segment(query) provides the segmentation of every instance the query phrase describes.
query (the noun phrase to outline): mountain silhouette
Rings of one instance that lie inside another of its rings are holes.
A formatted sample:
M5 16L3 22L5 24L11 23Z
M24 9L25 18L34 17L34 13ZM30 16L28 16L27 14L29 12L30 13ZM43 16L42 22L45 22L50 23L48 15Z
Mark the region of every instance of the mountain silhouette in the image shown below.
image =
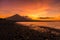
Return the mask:
M14 15L10 17L6 18L7 20L18 21L23 21L32 20L30 18L23 16L21 16L17 14Z

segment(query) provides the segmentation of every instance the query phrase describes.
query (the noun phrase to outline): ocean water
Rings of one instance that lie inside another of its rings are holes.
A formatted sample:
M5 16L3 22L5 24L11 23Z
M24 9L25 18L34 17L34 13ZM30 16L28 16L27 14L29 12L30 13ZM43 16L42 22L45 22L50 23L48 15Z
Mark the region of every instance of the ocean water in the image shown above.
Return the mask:
M15 23L21 24L27 26L31 26L29 27L33 26L35 27L42 26L49 27L53 28L60 29L60 22L17 22Z

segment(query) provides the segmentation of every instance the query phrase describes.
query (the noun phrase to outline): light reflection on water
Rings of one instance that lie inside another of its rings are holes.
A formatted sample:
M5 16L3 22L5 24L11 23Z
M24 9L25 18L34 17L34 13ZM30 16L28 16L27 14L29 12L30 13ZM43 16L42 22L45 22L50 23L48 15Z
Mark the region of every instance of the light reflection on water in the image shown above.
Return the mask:
M41 26L52 27L53 28L60 29L60 22L17 22L18 24L22 24L28 26L33 26L31 25L36 26L38 26L36 27Z

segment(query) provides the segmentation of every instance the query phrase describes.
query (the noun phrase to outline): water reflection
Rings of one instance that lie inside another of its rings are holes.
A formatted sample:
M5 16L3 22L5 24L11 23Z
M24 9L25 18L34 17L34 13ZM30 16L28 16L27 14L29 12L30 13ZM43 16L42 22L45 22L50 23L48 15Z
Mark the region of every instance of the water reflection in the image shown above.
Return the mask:
M18 24L22 24L26 26L34 26L32 27L44 26L53 28L60 29L60 22L17 22Z

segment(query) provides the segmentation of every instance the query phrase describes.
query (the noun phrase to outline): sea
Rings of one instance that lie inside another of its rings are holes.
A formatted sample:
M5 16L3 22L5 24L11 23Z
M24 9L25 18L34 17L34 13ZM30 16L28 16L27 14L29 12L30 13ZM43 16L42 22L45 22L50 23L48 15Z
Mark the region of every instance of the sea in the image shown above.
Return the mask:
M58 29L60 29L60 22L15 22L19 24L20 24L31 27L33 26L34 27L42 26L47 27Z

